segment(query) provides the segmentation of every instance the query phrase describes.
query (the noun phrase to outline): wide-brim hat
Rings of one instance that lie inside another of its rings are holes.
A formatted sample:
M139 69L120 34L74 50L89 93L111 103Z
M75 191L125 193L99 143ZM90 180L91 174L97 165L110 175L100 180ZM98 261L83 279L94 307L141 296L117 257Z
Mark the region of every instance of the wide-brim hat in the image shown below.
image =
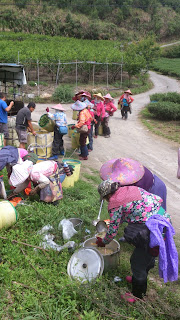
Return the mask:
M72 100L77 101L77 96L83 94L84 92L84 90L79 90L81 91L76 92L74 96L73 98L72 96Z
M126 93L130 93L128 94L132 95L132 93L130 89L127 90L123 92Z
M87 91L85 91L80 95L85 96L90 99L91 99L91 94Z
M57 104L57 105L50 107L53 109L61 111L65 111L64 107L60 104Z
M130 185L135 183L140 180L143 176L145 172L144 166L139 162L135 160L128 158L120 158L118 159L113 159L108 161L104 164L102 166L100 170L100 177L104 180L108 180L115 182L120 182L121 185Z
M82 102L78 100L71 106L71 109L76 111L80 111L86 108L87 107L86 103Z
M108 99L113 100L113 96L112 98L111 95L109 93L104 96L103 97L104 99Z
M104 100L104 98L101 93L96 93L98 94L93 94L94 97L99 97L103 102Z
M87 98L84 102L86 105L86 107L90 106L92 109L94 107L94 103L93 105Z

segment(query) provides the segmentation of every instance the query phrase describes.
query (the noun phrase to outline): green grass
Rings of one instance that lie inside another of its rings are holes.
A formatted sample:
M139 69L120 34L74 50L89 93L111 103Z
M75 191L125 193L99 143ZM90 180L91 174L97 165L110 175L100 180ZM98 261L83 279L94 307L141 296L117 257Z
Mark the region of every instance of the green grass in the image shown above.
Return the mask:
M176 77L180 77L180 58L171 59L167 58L162 58L162 57L156 61L152 64L152 69L154 69L154 70L162 73L163 74L172 76Z
M16 224L7 230L0 230L0 237L5 237L5 239L0 238L1 255L3 262L0 266L0 292L1 296L0 307L0 319L29 320L33 319L44 320L98 320L115 319L162 320L179 319L180 295L179 282L165 284L158 278L158 265L149 273L148 296L144 301L139 301L132 305L127 304L120 299L121 294L132 288L126 283L125 276L130 273L130 265L129 260L133 247L125 243L121 244L120 264L117 268L105 274L94 283L83 285L71 280L67 274L67 264L73 253L66 249L58 253L51 249L47 251L35 249L34 246L39 246L42 239L38 232L44 225L51 224L54 228L55 242L61 245L65 244L61 233L58 229L58 224L63 218L76 217L83 219L82 231L70 239L75 241L77 250L87 235L85 228L90 229L92 237L96 231L92 224L92 220L97 217L100 205L99 197L96 186L99 182L99 176L97 171L92 169L91 174L82 174L90 182L81 180L75 183L74 188L64 189L64 196L57 206L40 202L38 196L32 198L26 203L32 206L21 206L17 207L19 218ZM103 207L102 217L108 219L107 202ZM123 280L117 284L113 282L114 276L120 276ZM124 227L120 227L117 238L122 236ZM7 177L4 169L5 183L7 188Z
M153 133L157 135L165 138L171 141L178 142L176 143L180 144L180 121L164 121L158 120L149 112L147 107L146 107L141 111L140 116L141 120L144 125Z

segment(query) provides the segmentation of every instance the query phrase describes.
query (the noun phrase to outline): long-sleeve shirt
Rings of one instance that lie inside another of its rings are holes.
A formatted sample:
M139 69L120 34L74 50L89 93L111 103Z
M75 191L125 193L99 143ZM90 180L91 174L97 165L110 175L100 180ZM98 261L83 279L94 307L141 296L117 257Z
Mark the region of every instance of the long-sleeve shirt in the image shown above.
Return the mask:
M160 197L150 193L144 190L145 189L138 188L141 194L142 198L142 200L133 201L128 203L124 205L120 205L119 207L113 208L109 210L110 219L110 223L108 231L103 239L103 243L107 244L108 243L112 241L115 237L117 235L120 224L124 222L128 223L130 222L134 223L136 222L145 223L152 215L157 214L161 206L162 199ZM164 212L164 216L169 222L170 220L170 216L165 210Z
M78 121L76 125L75 126L76 128L80 128L84 125L87 125L89 130L90 128L91 121L93 120L93 119L91 115L88 110L89 109L84 108L86 109L84 109L81 111L79 113Z
M113 114L117 109L115 105L114 105L112 101L108 101L106 104L104 101L104 105L105 111L109 114Z
M59 128L61 126L65 126L67 125L67 121L66 114L63 112L57 112L53 114L49 112L48 113L48 117L52 119L53 120L55 120L56 124Z
M126 99L128 104L132 103L134 101L134 97L133 99L131 95L122 94L118 101L118 103L120 103L124 100L122 99Z
M101 116L101 118L104 118L105 116L105 112L104 103L102 101L98 101L96 104L95 100L93 100L90 102L94 104L94 112L95 116Z
M33 182L37 183L40 189L43 188L50 183L50 180L47 178L50 176L55 172L57 168L57 163L54 161L48 160L43 162L37 163L30 168L29 178L28 178L23 182L17 185L16 189L14 190L17 194L18 193L24 190L27 186L30 180Z

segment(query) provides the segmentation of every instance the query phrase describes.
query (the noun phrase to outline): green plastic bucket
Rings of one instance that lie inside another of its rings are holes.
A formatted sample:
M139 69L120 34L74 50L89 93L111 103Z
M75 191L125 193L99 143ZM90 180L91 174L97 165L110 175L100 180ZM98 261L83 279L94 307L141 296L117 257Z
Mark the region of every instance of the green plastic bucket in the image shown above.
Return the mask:
M55 122L51 119L49 118L47 114L43 114L40 118L38 123L39 127L40 127L49 132L53 132L54 130Z
M81 161L73 159L63 159L63 162L65 162L69 165L70 165L74 166L74 170L73 174L74 178L74 182L78 181L79 179L80 173Z
M73 118L73 120L77 120L77 118L79 111L77 111L73 110L72 120Z
M71 139L71 136L74 131L75 130L70 128L76 124L69 124L68 127L68 135Z

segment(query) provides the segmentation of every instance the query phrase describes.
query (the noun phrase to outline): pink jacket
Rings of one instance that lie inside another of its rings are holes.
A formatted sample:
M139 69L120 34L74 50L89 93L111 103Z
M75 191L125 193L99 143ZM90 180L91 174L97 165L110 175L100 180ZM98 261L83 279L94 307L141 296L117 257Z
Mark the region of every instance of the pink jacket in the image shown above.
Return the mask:
M42 177L43 176L48 177L54 173L56 172L57 167L57 163L54 161L49 160L41 162L34 164L30 173L30 179L34 182L39 182Z
M112 114L117 110L116 106L114 105L112 101L108 101L106 104L104 101L104 106L105 110L107 113Z
M103 118L105 117L105 112L104 103L101 101L96 104L95 105L95 100L93 100L90 102L94 104L94 114L98 116L102 116L100 117Z

